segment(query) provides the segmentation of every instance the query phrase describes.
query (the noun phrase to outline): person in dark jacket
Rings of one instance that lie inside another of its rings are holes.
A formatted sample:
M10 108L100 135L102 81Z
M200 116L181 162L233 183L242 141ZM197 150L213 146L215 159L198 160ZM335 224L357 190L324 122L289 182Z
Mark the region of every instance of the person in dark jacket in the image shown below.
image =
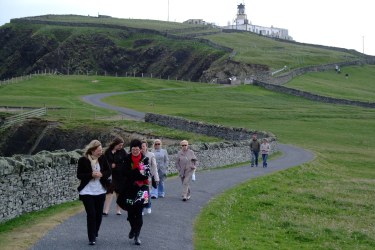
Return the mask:
M142 214L143 208L147 205L149 197L149 183L148 179L151 174L149 166L149 159L141 153L142 143L139 139L135 139L130 142L130 154L127 155L125 159L125 165L122 176L122 181L123 187L117 200L117 203L120 207L128 212L128 220L131 227L129 234L129 239L134 239L136 246L141 244L139 237L143 222L143 218Z
M111 170L106 159L102 154L103 152L101 144L98 140L92 140L86 147L84 151L84 155L78 160L77 177L80 181L80 185L78 186L79 198L83 203L87 216L87 230L89 242L90 245L95 245L102 219L102 213L105 199L106 189L108 179L111 174Z
M260 149L260 143L257 138L257 133L253 133L252 136L251 143L250 141L251 158L251 167L254 167L254 162L255 164L255 166L258 167L258 160Z
M124 166L125 160L127 153L124 148L124 140L120 137L116 137L110 144L105 151L104 155L108 162L110 166L112 171L111 182L107 188L107 192L104 206L103 215L107 216L109 212L113 197L113 192L115 192L117 198L121 188L121 170ZM121 216L121 209L117 204L116 209L116 214Z

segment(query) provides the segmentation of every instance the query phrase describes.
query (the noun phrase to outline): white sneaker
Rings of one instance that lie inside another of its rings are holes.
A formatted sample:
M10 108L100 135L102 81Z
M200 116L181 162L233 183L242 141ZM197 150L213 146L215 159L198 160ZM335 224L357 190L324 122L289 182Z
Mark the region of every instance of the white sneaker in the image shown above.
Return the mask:
M146 211L148 214L151 214L152 210L151 208L147 208Z

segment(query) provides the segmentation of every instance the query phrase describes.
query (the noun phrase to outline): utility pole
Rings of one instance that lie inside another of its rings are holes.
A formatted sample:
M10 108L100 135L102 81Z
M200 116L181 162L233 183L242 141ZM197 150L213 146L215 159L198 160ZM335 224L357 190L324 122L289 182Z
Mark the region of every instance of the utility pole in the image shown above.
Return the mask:
M364 36L362 36L362 44L363 50L363 54L365 54L364 51Z
M169 23L169 0L168 1L168 16L167 20Z

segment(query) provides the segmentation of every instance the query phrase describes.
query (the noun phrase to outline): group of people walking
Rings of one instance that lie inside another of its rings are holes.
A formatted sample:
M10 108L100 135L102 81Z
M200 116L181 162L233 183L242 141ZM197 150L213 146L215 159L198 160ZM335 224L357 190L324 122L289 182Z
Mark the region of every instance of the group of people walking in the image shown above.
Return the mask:
M110 207L115 193L116 201L116 215L122 215L121 210L127 211L127 219L130 225L129 239L134 239L134 243L138 245L142 244L139 237L143 223L143 216L145 212L151 214L151 199L160 198L165 197L165 182L169 160L168 154L166 150L161 148L162 144L160 139L154 140L153 150L149 151L147 141L143 141L135 139L130 142L129 153L124 149L124 140L120 137L116 137L103 152L101 141L95 140L91 141L86 147L82 157L78 160L77 177L80 181L78 189L79 194L79 198L83 203L87 216L87 232L90 245L95 245L99 232L102 221L102 217L109 214ZM198 162L194 152L188 148L188 141L184 140L180 143L181 149L178 153L175 164L182 182L182 200L186 201L190 199L190 188L189 184Z

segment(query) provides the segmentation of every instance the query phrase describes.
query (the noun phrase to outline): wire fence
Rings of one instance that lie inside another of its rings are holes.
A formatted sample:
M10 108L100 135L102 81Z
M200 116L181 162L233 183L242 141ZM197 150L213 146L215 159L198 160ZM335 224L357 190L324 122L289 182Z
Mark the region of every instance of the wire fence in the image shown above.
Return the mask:
M29 118L38 117L39 117L43 116L47 114L47 109L46 107L42 107L44 108L35 109L31 111L25 112L6 118L3 124L2 123L2 127L7 127L12 126L12 125L23 121Z

